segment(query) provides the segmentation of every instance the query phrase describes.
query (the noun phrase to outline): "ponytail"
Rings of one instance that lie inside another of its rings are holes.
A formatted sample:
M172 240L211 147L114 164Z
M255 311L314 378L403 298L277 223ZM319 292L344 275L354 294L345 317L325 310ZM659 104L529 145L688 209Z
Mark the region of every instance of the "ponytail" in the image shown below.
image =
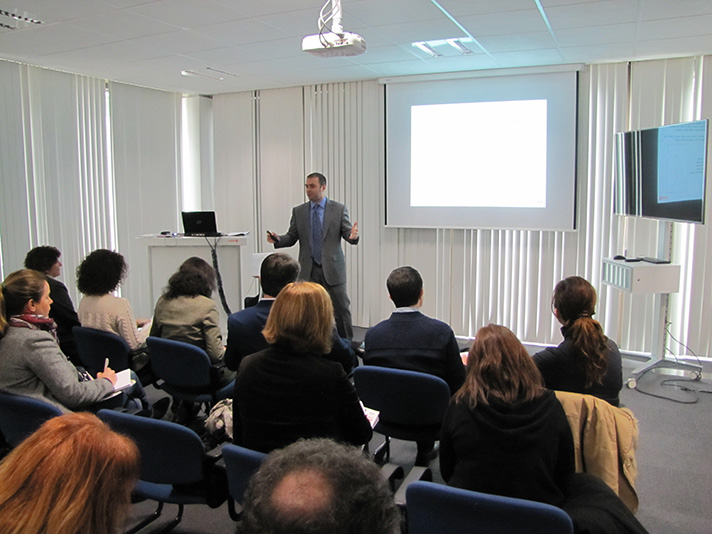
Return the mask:
M552 303L567 331L585 375L585 386L589 388L596 384L601 385L607 369L607 339L599 322L593 319L597 298L596 292L592 285L582 277L573 276L560 281L555 287Z
M582 315L570 323L568 331L580 362L583 367L585 376L585 387L589 388L595 385L601 385L607 370L607 338L603 333L601 325L589 315Z

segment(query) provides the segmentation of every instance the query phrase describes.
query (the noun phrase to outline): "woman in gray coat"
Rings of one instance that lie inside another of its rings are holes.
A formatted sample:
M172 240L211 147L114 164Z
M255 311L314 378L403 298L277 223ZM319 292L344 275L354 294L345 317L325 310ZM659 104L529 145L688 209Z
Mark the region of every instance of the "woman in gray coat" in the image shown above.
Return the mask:
M97 374L96 379L83 381L78 370L61 351L56 338L56 325L49 315L51 303L49 284L41 272L25 269L10 274L3 283L0 302L0 390L8 393L36 398L51 403L65 412L88 407L105 399L113 394L117 374L110 368Z

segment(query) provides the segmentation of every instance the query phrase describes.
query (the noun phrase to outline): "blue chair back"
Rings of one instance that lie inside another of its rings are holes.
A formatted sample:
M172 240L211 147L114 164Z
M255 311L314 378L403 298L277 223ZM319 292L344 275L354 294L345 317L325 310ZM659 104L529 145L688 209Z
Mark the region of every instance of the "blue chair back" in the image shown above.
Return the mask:
M562 510L551 505L525 500L492 495L450 487L437 483L418 481L409 485L406 491L408 530L409 534L462 534L474 532L485 532L489 534L573 534L573 526L571 518Z
M88 372L93 376L104 369L105 359L109 357L109 366L116 372L129 368L130 348L122 337L112 332L81 326L73 326L72 332L76 341L80 360Z
M111 410L100 410L97 415L114 430L130 437L137 443L141 457L141 471L140 480L160 484L188 484L202 481L204 477L203 461L204 449L201 439L193 430L175 423L143 417Z
M62 411L55 406L44 401L29 397L10 394L0 392L0 431L9 445L14 447L36 430L46 421L58 415L62 415Z
M424 373L374 366L360 366L353 371L354 383L359 397L365 406L380 411L379 422L374 430L381 432L380 428L385 431L385 427L421 427L440 427L443 417L451 396L447 383L441 378Z
M211 388L211 364L209 356L203 349L185 342L155 337L147 337L147 344L149 351L152 371L160 379L173 386L188 388Z
M251 478L259 468L266 458L267 454L249 449L233 444L226 444L222 449L222 453L227 475L230 498L235 502L242 503L243 501L245 492ZM230 506L230 515L236 520L238 518L234 511L234 507Z

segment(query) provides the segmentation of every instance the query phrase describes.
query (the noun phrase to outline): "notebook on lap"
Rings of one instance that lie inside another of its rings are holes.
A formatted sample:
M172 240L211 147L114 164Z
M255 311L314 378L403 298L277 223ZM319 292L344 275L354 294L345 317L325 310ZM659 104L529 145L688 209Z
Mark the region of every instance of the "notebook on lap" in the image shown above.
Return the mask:
M182 212L182 216L184 232L184 236L195 236L199 237L208 236L218 236L222 235L217 230L215 211L195 211L193 212Z

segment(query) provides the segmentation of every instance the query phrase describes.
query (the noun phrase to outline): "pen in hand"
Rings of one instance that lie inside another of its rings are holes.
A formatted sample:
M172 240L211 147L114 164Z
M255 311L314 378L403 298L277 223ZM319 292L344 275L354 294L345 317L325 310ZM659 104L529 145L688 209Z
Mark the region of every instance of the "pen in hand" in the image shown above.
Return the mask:
M104 371L97 373L96 378L107 378L112 384L116 384L117 379L116 374L113 370L109 368L109 358L105 358L105 364Z

